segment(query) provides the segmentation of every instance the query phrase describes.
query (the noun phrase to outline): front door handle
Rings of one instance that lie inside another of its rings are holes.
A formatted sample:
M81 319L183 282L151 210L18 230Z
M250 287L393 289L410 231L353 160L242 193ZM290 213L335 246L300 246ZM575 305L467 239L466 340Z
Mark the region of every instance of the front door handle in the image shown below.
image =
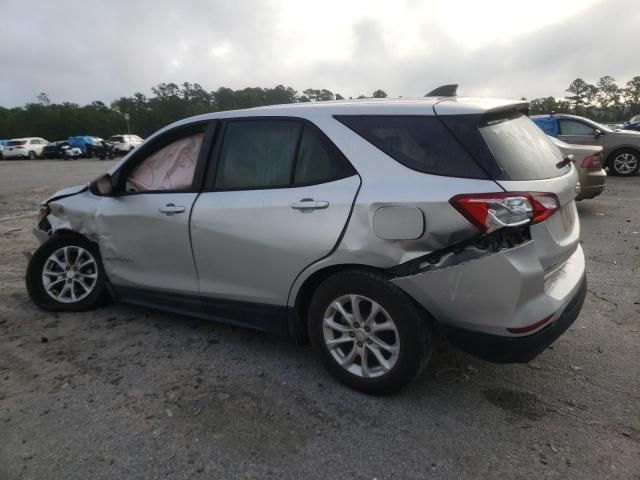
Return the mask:
M159 209L159 213L160 212L168 216L170 216L175 214L182 213L186 210L184 206L177 206L173 203L169 203Z
M326 201L317 201L310 198L306 198L296 202L291 203L291 208L299 210L305 210L324 209L328 208L330 202Z

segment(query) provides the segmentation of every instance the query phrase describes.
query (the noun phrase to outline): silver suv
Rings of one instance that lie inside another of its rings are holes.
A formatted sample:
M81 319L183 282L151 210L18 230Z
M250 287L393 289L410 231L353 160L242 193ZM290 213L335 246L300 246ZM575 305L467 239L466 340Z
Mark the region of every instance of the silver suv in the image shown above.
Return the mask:
M439 329L454 345L492 362L526 362L541 352L573 323L583 305L586 289L585 267L575 203L577 172L526 114L527 104L504 100L436 97L417 100L388 100L284 105L203 115L175 123L154 134L105 175L88 185L65 189L44 202L35 234L44 241L29 262L26 285L33 301L44 309L78 311L96 307L108 298L310 340L321 361L337 379L358 390L375 394L392 393L411 380L430 357L432 330Z

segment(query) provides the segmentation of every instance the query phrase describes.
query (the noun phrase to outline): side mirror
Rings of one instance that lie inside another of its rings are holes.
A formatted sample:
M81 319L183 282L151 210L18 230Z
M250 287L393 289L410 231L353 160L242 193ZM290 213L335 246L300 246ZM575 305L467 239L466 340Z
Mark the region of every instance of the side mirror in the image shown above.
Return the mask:
M597 138L603 135L603 132L601 130L597 129L595 129L594 132L594 138Z
M103 196L107 196L113 193L114 187L111 175L108 172L95 180L91 182L89 188L91 192L96 195Z

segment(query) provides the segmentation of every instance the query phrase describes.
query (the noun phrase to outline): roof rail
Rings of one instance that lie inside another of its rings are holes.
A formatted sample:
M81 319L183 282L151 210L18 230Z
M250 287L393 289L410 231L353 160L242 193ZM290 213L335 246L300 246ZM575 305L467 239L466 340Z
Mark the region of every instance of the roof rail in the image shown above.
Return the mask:
M459 84L449 84L447 85L439 86L431 91L424 96L426 97L453 97L457 96L457 91Z

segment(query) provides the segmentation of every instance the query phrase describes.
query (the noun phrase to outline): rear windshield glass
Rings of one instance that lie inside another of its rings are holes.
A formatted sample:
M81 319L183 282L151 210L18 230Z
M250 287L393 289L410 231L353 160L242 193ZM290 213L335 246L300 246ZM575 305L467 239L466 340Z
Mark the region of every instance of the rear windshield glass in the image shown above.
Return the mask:
M558 168L558 164L563 161L563 155L544 132L533 123L528 117L521 113L513 113L508 115L495 115L485 118L480 125L480 131L495 158L511 180L530 180L550 178L559 176L568 172L570 168L567 164Z
M19 146L24 145L26 144L26 140L20 140L16 141L8 141L6 145L9 146Z
M398 162L409 168L420 172L438 175L471 178L487 178L487 174L483 170L461 145L455 137L450 134L444 124L436 116L399 116L359 115L357 116L336 116L335 118Z

